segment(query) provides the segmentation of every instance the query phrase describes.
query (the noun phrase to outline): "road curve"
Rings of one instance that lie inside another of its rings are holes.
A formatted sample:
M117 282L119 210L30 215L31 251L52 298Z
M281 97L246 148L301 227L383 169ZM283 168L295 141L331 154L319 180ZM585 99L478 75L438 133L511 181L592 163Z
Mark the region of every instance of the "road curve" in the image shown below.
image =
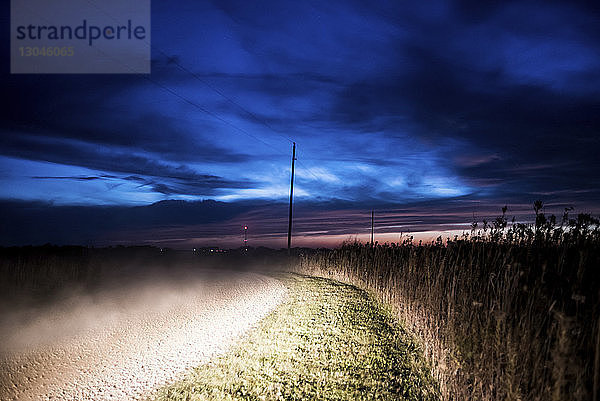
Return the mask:
M212 356L225 350L232 342L273 309L285 296L286 289L278 280L255 273L205 271L188 279L165 283L161 281L114 289L92 297L78 296L42 312L29 312L27 321L19 321L19 313L11 317L3 317L0 341L0 400L133 400L145 398L157 388L182 376L193 367L205 362Z

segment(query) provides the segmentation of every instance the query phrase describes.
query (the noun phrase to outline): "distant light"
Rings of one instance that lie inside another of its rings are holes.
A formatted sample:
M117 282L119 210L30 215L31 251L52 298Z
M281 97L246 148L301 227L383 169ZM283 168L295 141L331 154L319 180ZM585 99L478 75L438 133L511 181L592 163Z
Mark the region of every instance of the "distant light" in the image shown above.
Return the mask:
M244 226L244 229L247 230L249 228L246 226Z
M193 248L193 252L196 252L196 248Z

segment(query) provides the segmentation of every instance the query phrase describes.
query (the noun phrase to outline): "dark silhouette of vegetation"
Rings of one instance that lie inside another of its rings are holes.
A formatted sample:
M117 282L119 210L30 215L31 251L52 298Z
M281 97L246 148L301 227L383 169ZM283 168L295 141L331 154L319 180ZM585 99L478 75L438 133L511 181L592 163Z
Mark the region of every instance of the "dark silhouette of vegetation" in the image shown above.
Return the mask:
M122 246L102 248L92 248L77 246L56 246L48 244L44 246L0 247L0 308L16 308L20 305L40 305L70 296L75 292L92 292L106 287L123 285L143 280L158 280L171 277L185 277L196 269L206 268L211 269L247 270L259 267L264 269L285 264L288 260L286 251L263 248L224 250L217 248L201 248L185 250L178 250L148 246Z

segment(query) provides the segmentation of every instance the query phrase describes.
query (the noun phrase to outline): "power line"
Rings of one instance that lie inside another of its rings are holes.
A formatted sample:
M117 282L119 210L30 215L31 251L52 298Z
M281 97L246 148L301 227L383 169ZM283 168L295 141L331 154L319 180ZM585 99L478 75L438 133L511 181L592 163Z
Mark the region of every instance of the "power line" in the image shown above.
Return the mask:
M282 134L266 121L262 119L211 84L196 73L184 66L177 60L168 55L165 51L153 45L149 41L144 42L149 45L152 50L156 50L183 71L189 74L200 82L254 119L277 135L285 139L291 143L296 143L292 139ZM145 74L144 78L151 82L198 109L207 114L269 147L270 148L283 155L284 153L265 141L219 116L180 94L166 85L162 84ZM101 8L92 0L87 0L90 4L113 20L118 23L116 18ZM299 164L303 166L306 171L318 181L322 179L312 172L313 171L298 159ZM133 71L133 68L123 63L121 63Z
M275 133L291 143L293 142L291 139L279 133L269 124L241 105L198 75L184 66L164 51L146 40L143 41L152 49L159 52L171 62L178 66L182 70L186 72L199 81L234 105L271 130ZM200 106L196 105L200 110L241 131L249 135L255 139L272 148L273 146L250 134L246 131L225 120L217 115ZM97 3L92 0L87 0L88 3L117 23L120 23L115 17L97 5ZM181 95L175 93L173 90L167 89L174 95L191 104L192 104L188 99L184 99ZM167 88L164 84L162 88ZM277 151L283 153L279 150Z
M212 90L243 111L249 115L254 119L269 129L277 135L287 140L291 143L295 143L292 139L282 134L268 123L262 119L252 112L248 110L244 107L215 87L208 82L197 74L191 71L184 66L176 60L171 61L176 65L182 70L188 73L196 79L204 84ZM312 170L299 160L297 159L299 164L303 166L305 170L317 180L319 181L322 179L315 175ZM153 46L156 50L160 52L164 57L170 58L170 56L160 49Z
M317 176L317 175L313 173L311 169L305 165L304 164L300 158L299 154L298 157L298 163L304 167L304 169L318 181L319 181L323 180ZM297 151L298 154L301 152Z
M195 102L178 93L174 90L167 86L151 78L147 75L144 75L144 78L165 90L184 101L193 106L197 108L203 112L228 125L233 128L258 141L269 147L274 150L278 153L282 152L275 147L256 136L250 133L246 130L228 121L216 114L206 109Z
M279 136L285 139L291 143L295 142L288 137L282 134L267 122L259 117L254 113L249 110L240 104L207 81L196 73L190 70L184 66L177 60L172 58L162 50L154 46L151 47L155 49L170 60L173 63L182 70L188 73L193 77L205 85L216 93L221 96L229 102L237 107L251 117L256 121L269 129Z

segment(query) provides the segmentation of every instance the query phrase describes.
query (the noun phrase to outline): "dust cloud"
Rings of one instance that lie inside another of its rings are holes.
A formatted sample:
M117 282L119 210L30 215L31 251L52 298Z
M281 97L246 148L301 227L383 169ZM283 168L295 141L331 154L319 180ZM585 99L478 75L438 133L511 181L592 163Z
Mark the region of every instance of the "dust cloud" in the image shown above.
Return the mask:
M13 400L45 399L72 400L137 399L151 393L154 389L174 380L228 347L237 338L256 323L285 298L286 289L279 281L256 272L201 268L183 264L176 268L135 263L126 267L120 266L117 273L104 274L90 283L72 283L42 299L24 300L11 304L3 303L0 318L0 399Z

